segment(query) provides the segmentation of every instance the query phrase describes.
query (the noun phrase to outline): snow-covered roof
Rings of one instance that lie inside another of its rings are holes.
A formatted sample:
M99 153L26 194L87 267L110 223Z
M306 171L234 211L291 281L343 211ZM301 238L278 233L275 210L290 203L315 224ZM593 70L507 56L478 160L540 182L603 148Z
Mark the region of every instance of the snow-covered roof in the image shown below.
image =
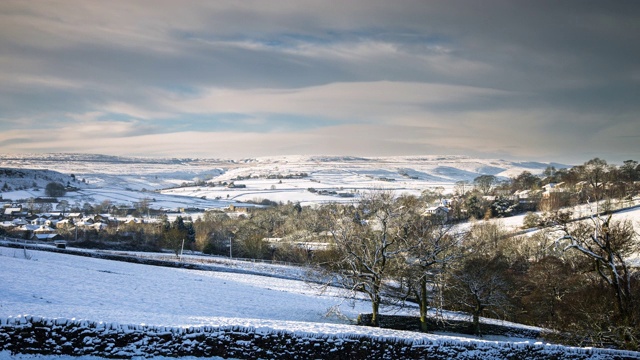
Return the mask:
M73 224L73 223L71 219L62 219L64 220L57 221L56 224L58 226L68 225Z
M41 241L50 240L60 237L60 235L53 233L34 233L34 235L33 237Z
M18 213L22 211L22 208L16 207L9 207L11 208L6 208L4 212L4 215L11 215L15 213Z
M107 224L99 222L93 224L91 224L85 227L97 230L102 230L107 228L108 226Z
M2 221L4 222L0 222L0 226L6 228L10 228L15 226L17 225L10 221Z
M48 218L54 217L58 217L62 215L61 214L60 212L48 212L46 213L42 213L40 216Z
M22 224L19 228L19 230L26 231L33 231L37 230L40 226L38 225L26 224Z
M16 226L25 225L29 223L23 218L17 218L12 221L12 223Z
M55 232L55 229L52 228L46 225L41 225L32 231L38 233L42 233L49 232L47 233Z
M431 213L435 212L439 210L447 212L449 212L449 208L443 205L438 205L440 206L435 206L427 208L426 211L427 212Z
M31 224L36 225L40 225L45 224L48 219L42 217L38 217L30 221Z

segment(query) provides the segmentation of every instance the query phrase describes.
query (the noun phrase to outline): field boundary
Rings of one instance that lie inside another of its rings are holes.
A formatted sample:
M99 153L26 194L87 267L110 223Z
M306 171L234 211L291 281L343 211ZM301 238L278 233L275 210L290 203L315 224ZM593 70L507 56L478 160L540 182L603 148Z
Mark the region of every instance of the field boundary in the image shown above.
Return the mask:
M500 358L523 359L640 359L640 353L606 349L576 348L538 343L520 343L452 340L427 338L411 339L394 336L384 337L359 334L333 334L298 332L241 326L160 327L144 325L122 325L114 323L99 323L81 320L51 319L29 316L0 319L0 351L8 351L14 354L71 355L78 356L85 355L112 358L152 357L157 356L175 357L184 356L206 357L219 356L225 358L252 359L268 358L289 359L314 358L331 359L385 359L392 358L413 359Z

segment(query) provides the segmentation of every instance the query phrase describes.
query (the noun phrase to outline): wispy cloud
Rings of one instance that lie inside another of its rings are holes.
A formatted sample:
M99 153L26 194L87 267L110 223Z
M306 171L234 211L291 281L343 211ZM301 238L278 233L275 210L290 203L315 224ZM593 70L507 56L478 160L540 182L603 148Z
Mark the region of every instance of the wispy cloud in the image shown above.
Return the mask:
M346 121L376 121L392 123L409 114L419 114L431 107L439 108L466 107L471 100L509 97L509 93L497 90L458 86L403 82L378 81L380 82L361 82L335 83L303 88L281 89L250 89L246 90L228 89L206 89L194 97L166 101L177 113L235 113L258 114L289 114L293 115L321 117Z

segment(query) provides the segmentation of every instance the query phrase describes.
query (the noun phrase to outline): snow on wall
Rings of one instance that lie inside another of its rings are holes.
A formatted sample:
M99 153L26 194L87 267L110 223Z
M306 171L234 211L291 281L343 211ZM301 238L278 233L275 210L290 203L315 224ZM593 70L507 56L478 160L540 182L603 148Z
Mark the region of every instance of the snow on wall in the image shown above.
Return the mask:
M86 355L121 358L163 356L229 357L246 359L265 358L381 359L392 358L415 359L495 358L548 359L640 359L640 353L603 349L575 348L544 344L464 341L424 339L409 339L398 337L374 336L358 334L335 334L271 329L229 325L225 326L169 327L95 322L71 319L53 319L30 316L0 318L0 352L9 351L15 354Z

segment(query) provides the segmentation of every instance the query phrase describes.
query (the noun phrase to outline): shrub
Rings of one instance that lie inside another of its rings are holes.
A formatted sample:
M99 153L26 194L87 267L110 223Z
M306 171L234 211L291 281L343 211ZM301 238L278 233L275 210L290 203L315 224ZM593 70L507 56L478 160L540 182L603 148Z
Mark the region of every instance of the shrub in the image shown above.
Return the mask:
M525 215L525 216L523 220L523 228L527 229L530 228L538 227L540 225L541 221L541 216L536 213L530 212Z

